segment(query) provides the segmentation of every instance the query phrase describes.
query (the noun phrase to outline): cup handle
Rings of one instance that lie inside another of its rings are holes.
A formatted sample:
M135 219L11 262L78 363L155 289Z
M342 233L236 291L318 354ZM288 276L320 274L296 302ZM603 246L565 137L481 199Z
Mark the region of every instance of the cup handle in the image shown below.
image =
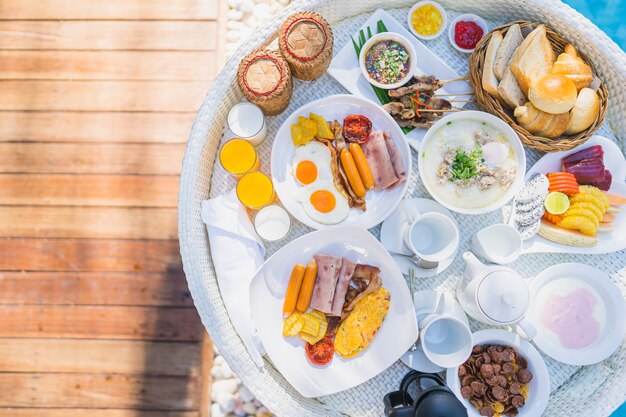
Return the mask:
M522 337L528 340L532 340L537 334L537 329L533 326L528 318L524 318L516 324L516 332Z

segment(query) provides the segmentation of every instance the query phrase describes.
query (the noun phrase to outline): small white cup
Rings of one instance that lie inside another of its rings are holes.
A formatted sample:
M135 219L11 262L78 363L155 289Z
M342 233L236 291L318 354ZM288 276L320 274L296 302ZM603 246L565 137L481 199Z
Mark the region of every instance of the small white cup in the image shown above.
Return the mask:
M499 264L507 264L512 262L520 256L523 248L523 241L518 231L512 226L508 224L495 224L482 229L475 234L472 239L471 246L472 252L478 256L488 261Z
M413 209L408 204L404 203L402 207L407 217L408 224L403 235L404 244L416 255L423 260L433 262L440 262L453 256L457 249L459 244L459 232L454 222L449 218L441 213L431 212L420 214Z

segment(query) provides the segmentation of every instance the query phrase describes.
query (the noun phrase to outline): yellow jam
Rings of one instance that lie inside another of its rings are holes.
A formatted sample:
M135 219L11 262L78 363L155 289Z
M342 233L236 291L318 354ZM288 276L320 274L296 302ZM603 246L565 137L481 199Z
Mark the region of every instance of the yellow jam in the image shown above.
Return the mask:
M443 17L440 11L436 7L431 4L429 4L416 8L411 16L411 22L414 29L418 34L425 36L431 36L436 34L441 28L443 24Z
M237 177L242 175L250 171L258 169L259 163L256 152L252 144L243 139L236 138L228 141L221 148L219 157L222 167L228 172Z
M266 175L259 171L255 171L246 174L240 178L236 188L236 194L242 204L247 207L254 210L259 209L264 206L271 203L275 200L275 193L271 179Z

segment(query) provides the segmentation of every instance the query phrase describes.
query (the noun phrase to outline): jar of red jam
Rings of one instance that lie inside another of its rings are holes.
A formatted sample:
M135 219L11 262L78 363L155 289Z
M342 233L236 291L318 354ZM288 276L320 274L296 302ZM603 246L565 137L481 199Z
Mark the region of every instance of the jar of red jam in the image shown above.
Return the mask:
M454 21L450 27L450 31L449 35L451 43L459 50L463 52L472 52L480 40L486 33L486 24L481 18L475 15L466 14L458 17Z

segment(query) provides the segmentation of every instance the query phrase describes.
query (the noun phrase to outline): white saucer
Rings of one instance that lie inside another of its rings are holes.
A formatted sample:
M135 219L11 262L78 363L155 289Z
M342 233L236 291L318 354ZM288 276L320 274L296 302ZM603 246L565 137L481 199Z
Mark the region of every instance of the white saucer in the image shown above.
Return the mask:
M413 296L415 309L418 323L418 328L421 329L422 321L430 314L434 313L437 308L437 303L442 293L434 290L424 290L415 292ZM422 372L433 373L441 372L446 369L433 363L427 358L422 349L419 343L416 351L408 351L400 358L403 363L411 368ZM443 302L451 304L453 307L451 314L469 326L469 322L465 313L460 305L456 300L453 295L447 292L443 292L444 299Z
M411 255L411 251L406 247L403 241L403 232L406 219L401 207L398 207L382 224L380 236L380 241L385 248L390 251ZM411 268L416 269L416 277L429 277L434 276L442 272L450 266L454 260L458 251L458 247L453 256L439 263L438 268L426 269L418 267L403 257L392 254L391 255L394 260L398 265L403 273L408 275ZM420 213L433 212L438 212L450 218L456 225L458 230L458 224L450 211L435 201L430 199L422 198L413 198L406 200L412 204Z

